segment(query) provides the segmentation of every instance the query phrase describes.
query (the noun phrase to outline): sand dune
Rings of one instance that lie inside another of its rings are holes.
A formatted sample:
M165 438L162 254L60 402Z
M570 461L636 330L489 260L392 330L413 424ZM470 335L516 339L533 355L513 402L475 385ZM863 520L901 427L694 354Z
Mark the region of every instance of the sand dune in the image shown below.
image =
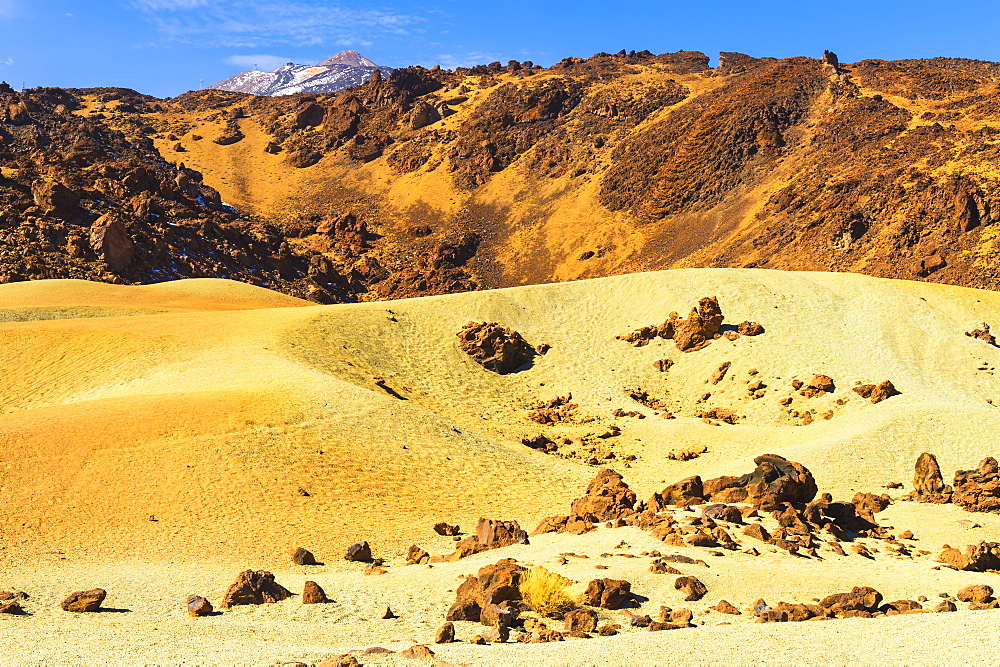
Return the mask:
M622 435L609 439L617 456L599 463L619 469L641 498L684 476L745 473L760 452L780 453L811 468L821 489L842 497L912 478L913 462L922 451L936 452L946 476L996 452L1000 379L994 375L1000 350L962 334L980 323L1000 320L1000 295L993 292L842 274L696 269L380 303L320 306L223 280L197 280L141 287L54 281L0 286L0 310L76 309L73 315L0 323L0 453L3 585L36 591L37 615L5 622L11 632L69 632L103 639L111 662L160 626L184 638L187 619L177 601L197 590L218 596L241 568L269 568L300 586L305 570L288 565L287 549L305 545L327 563L325 582L348 600L317 622L295 602L226 614L213 628L234 628L249 663L320 656L354 641L429 640L453 596L454 578L506 554L498 551L433 569L405 568L366 578L340 559L346 545L363 538L392 563L414 542L440 554L452 543L429 530L440 519L471 527L480 516L517 520L530 531L541 517L564 512L597 470L590 464L533 451L520 443L521 436L577 437L619 426ZM953 589L966 580L996 577L930 571L930 563L830 562L801 577L797 558L733 554L712 577L712 595L746 605L760 595L810 598L855 585L861 571L895 598ZM751 319L766 327L762 336L716 340L703 350L685 354L663 339L637 349L614 337L686 311L705 295L718 296L728 325ZM499 322L552 349L529 368L505 376L487 372L458 348L455 333L469 320ZM958 508L897 505L886 511L900 529L926 530L927 549L994 538L1000 526L989 514L973 532L957 526ZM636 549L663 544L632 528L582 536L544 536L506 555L550 564L560 551L599 552L624 539ZM59 591L116 583L114 606L133 610L108 628L110 613L85 622L56 611ZM191 646L207 662L243 662L236 647L199 633L138 655L138 662L184 661L178 647ZM562 662L555 647L491 647L485 652L456 646L442 649L443 658L481 662ZM525 419L532 405L569 392L580 409L574 422L543 427ZM403 621L392 627L348 622L378 596L412 601ZM678 593L636 564L615 570L646 589L653 609ZM837 391L811 400L794 393L790 382L816 373L833 376ZM892 381L900 393L876 406L849 390L856 382ZM39 661L101 661L44 643L24 656ZM664 401L677 419L664 419L626 395L637 387ZM731 408L741 416L736 425L709 425L695 415L709 407ZM607 642L614 663L644 649L645 636ZM667 451L686 445L706 445L707 452L688 462L666 460ZM258 624L291 635L274 649L253 631ZM738 643L721 627L697 635L730 647L737 656ZM924 619L874 622L894 637ZM745 384L752 377L768 385L763 398L750 399ZM815 409L817 419L807 427L785 411ZM592 565L572 565L566 574L580 581L594 575ZM752 630L761 642L783 642L783 631ZM732 365L717 386L706 380L726 360ZM612 416L616 408L643 413L646 419ZM664 374L651 363L667 357L676 363ZM845 652L832 659L857 660L861 654ZM998 612L975 612L976 624ZM85 308L122 310L87 315Z

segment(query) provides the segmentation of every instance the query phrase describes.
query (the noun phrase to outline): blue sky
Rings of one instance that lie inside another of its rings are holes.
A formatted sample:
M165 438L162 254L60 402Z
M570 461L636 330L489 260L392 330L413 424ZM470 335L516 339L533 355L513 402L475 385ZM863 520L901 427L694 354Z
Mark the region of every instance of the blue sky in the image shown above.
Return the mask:
M477 2L473 0L400 0L336 2L309 0L0 0L0 77L15 86L122 86L159 96L171 96L216 81L255 65L268 70L284 62L314 63L344 49L355 49L380 64L397 67L413 64L455 66L518 59L548 65L566 56L586 57L600 51L649 50L658 53L686 49L703 51L713 57L721 50L767 56L820 55L825 47L838 53L844 63L867 58L897 59L948 56L1000 60L1000 43L994 33L1000 14L997 0L961 0L949 3L914 0L813 2L724 0L635 2L578 0Z

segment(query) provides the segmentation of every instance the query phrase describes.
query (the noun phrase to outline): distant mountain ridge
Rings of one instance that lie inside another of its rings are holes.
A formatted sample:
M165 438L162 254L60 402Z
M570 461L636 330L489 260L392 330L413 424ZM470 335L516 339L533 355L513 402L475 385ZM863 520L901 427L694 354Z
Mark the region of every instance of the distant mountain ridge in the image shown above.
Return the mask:
M301 65L290 63L269 72L253 70L243 72L211 85L209 89L229 91L264 96L277 96L301 93L336 93L364 83L370 79L374 71L379 70L383 76L389 75L394 69L380 66L354 50L349 50L341 52L314 65Z

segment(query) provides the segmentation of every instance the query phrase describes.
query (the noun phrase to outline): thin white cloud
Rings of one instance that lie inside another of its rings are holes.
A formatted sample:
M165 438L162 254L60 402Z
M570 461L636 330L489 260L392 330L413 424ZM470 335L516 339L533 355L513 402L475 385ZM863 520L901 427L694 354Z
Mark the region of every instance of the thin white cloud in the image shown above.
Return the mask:
M234 55L227 58L223 61L227 64L243 68L247 70L251 69L255 67L262 71L270 71L285 65L289 62L293 62L288 58L278 56L262 54L254 55Z
M12 67L14 65L15 61L13 57L6 57L0 61L0 69Z
M14 18L18 13L18 3L14 0L0 0L0 20L5 20Z
M265 0L134 0L133 5L150 19L164 39L177 42L233 48L258 48L264 46L293 46L297 48L322 44L363 45L382 35L404 35L423 22L422 18L385 9L365 9L335 5L321 0L293 0L286 2Z

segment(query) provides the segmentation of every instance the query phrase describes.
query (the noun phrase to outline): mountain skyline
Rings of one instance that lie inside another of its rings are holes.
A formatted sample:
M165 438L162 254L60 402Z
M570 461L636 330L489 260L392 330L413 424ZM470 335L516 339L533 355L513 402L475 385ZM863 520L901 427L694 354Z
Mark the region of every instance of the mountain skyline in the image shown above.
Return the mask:
M711 54L727 51L774 57L808 56L829 47L849 63L871 58L890 60L947 56L1000 61L990 28L1000 16L997 5L976 0L957 3L945 13L929 2L840 3L834 13L824 5L793 8L778 0L750 4L727 0L715 4L711 15L694 5L679 3L620 2L612 6L595 2L506 3L501 11L488 5L447 0L333 3L316 0L215 0L131 0L121 3L86 3L76 0L0 0L0 77L16 87L127 87L162 98L199 88L256 65L270 71L288 62L316 63L338 51L354 48L385 67L399 68L411 65L453 67L517 60L548 66L567 56L581 57L624 49L660 53L694 49Z
M275 96L302 93L330 93L339 92L366 82L377 69L386 77L392 72L392 68L379 66L356 51L348 50L336 54L314 65L307 65L290 62L269 71L261 71L257 68L236 74L207 87L209 89L252 94L262 96Z

